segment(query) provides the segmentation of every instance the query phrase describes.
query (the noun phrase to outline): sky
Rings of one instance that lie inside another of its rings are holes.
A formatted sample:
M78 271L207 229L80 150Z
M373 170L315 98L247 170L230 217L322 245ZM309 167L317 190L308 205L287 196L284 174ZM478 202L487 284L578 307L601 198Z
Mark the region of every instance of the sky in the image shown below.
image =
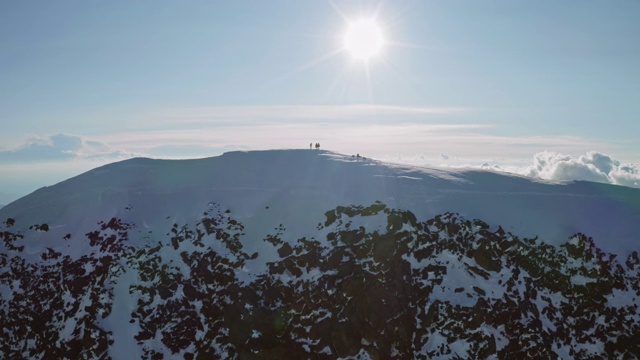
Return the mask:
M360 1L317 0L231 1L35 1L0 1L0 205L103 164L134 157L183 158L214 156L227 151L306 147L319 141L324 149L419 165L484 167L555 180L583 179L638 187L640 178L635 164L640 164L640 65L640 2L634 0L606 1L430 1L414 0ZM347 28L360 19L375 19L385 41L379 54L366 60L355 59L343 44Z

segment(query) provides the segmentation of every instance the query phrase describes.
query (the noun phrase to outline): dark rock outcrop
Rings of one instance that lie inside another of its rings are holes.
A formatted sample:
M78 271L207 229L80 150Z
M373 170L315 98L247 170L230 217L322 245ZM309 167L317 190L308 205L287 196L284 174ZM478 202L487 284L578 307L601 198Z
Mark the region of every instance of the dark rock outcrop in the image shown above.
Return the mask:
M496 231L480 220L468 220L451 212L420 222L411 212L391 209L378 202L370 206L343 206L327 212L325 219L318 219L317 237L289 239L282 224L264 239L277 255L260 274L243 275L249 263L263 261L260 255L244 253L243 225L213 203L194 226L173 224L165 235L135 246L128 240L136 226L114 218L101 223L85 235L88 251L77 259L56 250L54 245L43 250L37 260L28 261L23 244L30 234L14 230L18 224L8 220L3 224L0 258L0 326L3 336L0 346L1 358L109 358L117 343L113 331L125 331L104 327L113 317L118 289L124 289L132 307L126 318L143 358L181 357L187 359L224 358L255 359L312 358L316 359L351 358L391 359L466 358L639 358L640 329L640 263L636 252L621 260L601 251L588 236L578 233L558 248L537 239L521 239L500 228ZM29 231L43 231L43 224Z

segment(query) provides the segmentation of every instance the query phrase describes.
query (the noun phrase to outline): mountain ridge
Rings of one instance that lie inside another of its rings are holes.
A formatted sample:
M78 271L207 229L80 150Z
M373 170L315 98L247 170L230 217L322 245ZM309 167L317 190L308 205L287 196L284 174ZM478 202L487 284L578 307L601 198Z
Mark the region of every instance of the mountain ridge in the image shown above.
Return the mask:
M640 357L640 348L634 339L640 336L639 191L590 183L553 184L488 172L403 167L324 151L280 151L230 153L216 158L181 161L138 159L108 165L40 190L0 210L0 327L4 336L0 346L1 358L186 358L283 359L487 358L595 359Z
M584 232L597 239L607 251L627 254L635 248L629 244L637 243L638 227L632 225L640 223L640 190L612 185L584 182L558 184L532 180L524 177L485 171L410 167L390 164L319 150L267 150L251 152L230 152L217 157L189 160L164 160L137 158L102 166L52 186L43 188L0 209L0 217L11 217L23 223L22 218L34 223L55 222L63 228L67 219L74 219L68 228L92 227L96 222L115 216L141 223L171 216L190 218L198 215L190 204L205 206L210 200L232 208L237 215L249 218L260 212L267 206L282 208L284 217L294 217L299 209L321 215L325 210L339 205L371 203L380 200L395 208L409 209L424 218L448 211L460 213L471 218L481 218L491 223L514 226L510 230L526 236L540 236L554 243L560 243L573 233Z
M640 260L636 251L623 260L599 250L591 238L577 233L557 248L537 239L521 239L499 227L493 232L488 224L449 212L423 221L409 211L389 208L380 201L368 206L340 206L325 213L313 237L288 241L282 224L261 240L272 252L250 253L242 241L244 225L217 204L210 204L195 226L173 224L165 235L157 234L144 244L134 245L128 240L136 226L115 218L98 224L95 230L84 235L89 247L82 257L74 259L48 247L37 262L26 261L21 243L32 232L49 232L48 226L31 227L28 233L14 232L15 220L3 222L0 285L0 326L8 336L0 347L0 354L10 357L173 358L302 358L327 359L436 358L441 359L476 358L623 358L640 355L640 348L632 339L640 335ZM267 267L259 272L250 262L261 262Z

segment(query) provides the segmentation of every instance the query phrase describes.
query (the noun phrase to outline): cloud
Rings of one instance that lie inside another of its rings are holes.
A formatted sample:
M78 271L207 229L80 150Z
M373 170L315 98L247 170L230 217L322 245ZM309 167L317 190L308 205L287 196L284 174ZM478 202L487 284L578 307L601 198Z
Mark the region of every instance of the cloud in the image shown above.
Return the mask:
M205 124L211 126L252 126L269 124L278 126L297 123L317 122L338 124L347 121L353 123L368 124L392 121L415 122L420 122L426 119L441 118L473 111L469 108L401 106L377 104L347 104L345 105L281 105L259 106L224 106L181 108L173 108L138 114L132 119L131 124L139 129L153 129L177 127L181 129L192 126L201 126Z
M97 157L117 159L133 154L152 157L175 158L214 156L230 150L255 150L281 148L305 148L309 143L320 142L324 148L347 154L358 153L377 158L391 158L398 154L408 157L416 155L430 159L446 160L440 154L448 155L449 160L472 159L478 163L489 162L506 157L528 159L532 154L546 149L566 153L580 153L593 148L609 150L604 144L580 137L560 135L541 136L537 135L506 135L504 130L491 123L474 121L475 116L459 116L476 113L481 109L471 108L386 105L382 104L346 104L341 105L214 106L210 107L173 108L128 114L126 131L121 127L116 127L87 139L71 135L60 135L32 139L24 145L12 151L0 151L0 161L53 160ZM112 149L122 150L121 154Z
M197 156L207 152L211 157L224 151L237 150L252 150L282 148L306 148L310 142L320 142L324 148L338 152L349 153L367 152L370 156L383 154L390 151L396 152L414 148L422 149L426 147L435 151L443 144L450 148L452 142L445 140L456 134L476 133L491 128L490 124L366 124L345 122L328 125L314 122L304 123L289 122L276 124L268 123L247 127L230 125L203 127L192 129L165 130L130 132L103 136L102 140L115 147L154 156L171 156L170 152L176 149L183 153L187 150Z
M573 181L588 181L640 188L640 170L635 165L621 162L609 155L594 151L589 151L584 155L576 157L555 152L547 151L538 152L533 157L533 161L525 161L520 158L510 158L506 156L495 157L495 153L488 153L485 149L479 148L480 157L458 157L443 153L437 156L397 154L392 156L385 156L381 160L415 166L437 167L461 169L477 169L523 175L533 178L560 182ZM494 158L487 160L487 154Z
M316 120L320 119L341 121L347 119L365 118L371 120L372 115L386 116L407 115L423 116L428 115L438 115L457 114L470 111L466 108L440 107L423 107L374 104L349 104L345 105L282 105L260 106L232 106L185 108L162 111L167 118L185 118L203 120L239 119L254 120L264 119L273 120L312 119Z
M591 151L584 155L575 158L570 156L552 152L543 152L535 154L532 165L524 169L523 174L532 177L556 181L564 181L581 180L621 185L635 187L640 187L640 175L638 170L633 164L622 164L611 156L593 151Z
M89 140L79 136L64 134L57 134L44 137L31 137L23 145L11 150L0 151L0 162L7 163L32 162L40 162L61 161L79 159L89 159L112 160L134 156L132 154L121 151L114 151L106 144L102 142L94 140Z
M265 122L251 126L219 125L194 128L170 129L147 131L129 131L125 133L103 135L100 139L114 147L132 152L164 157L205 156L212 156L235 149L252 150L283 148L305 148L310 143L321 142L323 148L347 154L365 154L370 157L392 159L399 153L405 158L417 156L416 164L423 163L422 158L442 160L441 154L445 154L451 159L473 159L483 162L493 162L493 159L506 157L524 159L529 159L533 153L547 149L575 153L603 145L583 138L566 136L504 136L492 134L496 126L489 124L395 122L366 124L358 122L345 121L334 123L283 121L279 122Z

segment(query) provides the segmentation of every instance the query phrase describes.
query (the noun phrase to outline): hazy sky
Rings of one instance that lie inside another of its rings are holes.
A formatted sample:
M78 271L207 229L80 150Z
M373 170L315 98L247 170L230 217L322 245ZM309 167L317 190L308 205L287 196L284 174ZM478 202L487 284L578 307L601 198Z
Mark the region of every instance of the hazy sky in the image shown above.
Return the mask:
M435 164L455 160L460 164L508 164L532 162L533 156L547 150L576 158L593 150L627 163L640 163L640 20L639 1L347 1L170 1L2 1L0 9L0 204L99 165L133 156L172 158L215 155L235 149L302 148L319 141L325 149L391 159L407 159ZM386 41L380 55L365 62L353 59L343 48L343 35L351 21L375 16Z

